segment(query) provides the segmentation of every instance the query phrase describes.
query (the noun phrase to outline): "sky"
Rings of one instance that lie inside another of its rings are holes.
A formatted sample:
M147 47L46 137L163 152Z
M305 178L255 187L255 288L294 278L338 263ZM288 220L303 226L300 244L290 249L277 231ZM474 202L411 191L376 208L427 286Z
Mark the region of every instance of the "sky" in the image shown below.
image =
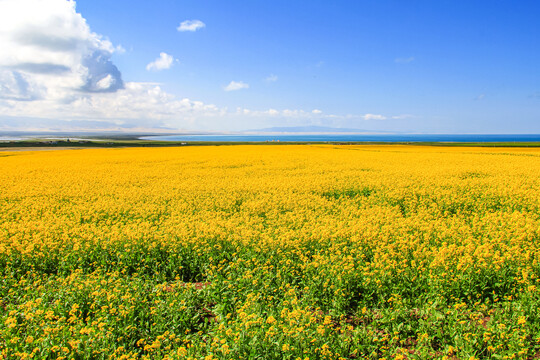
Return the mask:
M158 1L90 0L0 0L0 131L123 131L128 132L229 131L294 126L314 126L408 133L540 133L540 1L448 1L444 0L312 1L280 0L269 1L167 0Z

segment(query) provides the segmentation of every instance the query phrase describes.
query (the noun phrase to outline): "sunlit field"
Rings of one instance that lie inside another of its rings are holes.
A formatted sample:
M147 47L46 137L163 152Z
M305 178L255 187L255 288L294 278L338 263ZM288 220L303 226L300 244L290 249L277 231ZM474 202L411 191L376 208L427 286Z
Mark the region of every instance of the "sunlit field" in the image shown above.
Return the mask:
M260 145L48 151L38 152L0 152L0 358L10 359L374 359L534 359L540 355L540 149L512 148L463 148L407 146Z

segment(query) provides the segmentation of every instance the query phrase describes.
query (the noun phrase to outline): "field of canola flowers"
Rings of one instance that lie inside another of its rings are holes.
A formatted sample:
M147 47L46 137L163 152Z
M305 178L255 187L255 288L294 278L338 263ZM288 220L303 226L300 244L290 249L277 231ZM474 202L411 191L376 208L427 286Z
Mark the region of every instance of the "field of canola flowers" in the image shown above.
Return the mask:
M38 152L0 152L0 358L14 359L528 359L540 357L540 149L468 148L401 146L283 146L221 146L48 151Z

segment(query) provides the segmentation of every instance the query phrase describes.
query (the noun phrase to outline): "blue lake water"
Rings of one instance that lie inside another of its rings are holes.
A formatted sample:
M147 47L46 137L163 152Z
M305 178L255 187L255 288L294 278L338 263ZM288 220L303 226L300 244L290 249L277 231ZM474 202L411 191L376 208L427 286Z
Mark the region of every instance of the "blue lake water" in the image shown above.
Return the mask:
M383 135L373 135L357 134L345 135L341 134L337 135L330 134L316 135L310 135L302 134L294 135L288 134L286 135L175 135L151 136L141 137L141 139L159 141L201 142L269 142L273 141L286 142L487 142L540 142L540 134L514 134L458 135L446 134L442 135L438 134L432 135L427 134Z

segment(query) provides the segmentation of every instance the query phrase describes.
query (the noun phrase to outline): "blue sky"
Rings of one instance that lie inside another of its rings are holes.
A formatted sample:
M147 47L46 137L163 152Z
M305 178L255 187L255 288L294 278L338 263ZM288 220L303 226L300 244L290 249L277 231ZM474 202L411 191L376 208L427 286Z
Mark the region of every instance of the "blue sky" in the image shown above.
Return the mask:
M72 70L56 76L28 71L28 59L0 58L0 110L6 109L0 117L0 130L20 127L57 129L118 129L127 131L180 129L189 130L236 130L283 126L313 125L417 133L540 133L540 27L536 24L540 14L540 3L533 1L264 1L128 1L80 0L75 3L62 0L47 0L58 5L52 9L42 10L43 17L71 23L80 21L75 30L61 26L50 34L51 39L68 38L81 44L73 55L67 51L61 59L35 53L33 61L56 71L61 66ZM19 39L36 38L27 34L33 18L15 4L26 2L27 8L43 0L1 0L0 13L15 19L0 32L0 40L12 44L6 48L20 55L37 43ZM193 31L178 31L181 22L197 20L204 25ZM162 61L150 66L163 52ZM75 60L62 63L68 54ZM51 29L51 23L43 22L42 26ZM30 94L28 89L43 89ZM81 29L84 19L88 30Z

